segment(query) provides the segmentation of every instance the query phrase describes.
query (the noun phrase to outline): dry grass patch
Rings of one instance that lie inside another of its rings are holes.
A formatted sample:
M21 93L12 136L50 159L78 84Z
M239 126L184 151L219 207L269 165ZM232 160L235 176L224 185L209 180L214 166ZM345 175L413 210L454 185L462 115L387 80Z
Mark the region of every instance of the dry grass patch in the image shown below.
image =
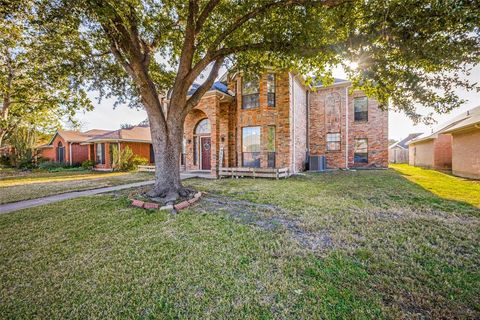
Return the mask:
M65 172L35 172L24 174L14 178L10 177L6 177L0 180L0 203L6 203L37 198L57 194L73 191L78 191L118 185L153 179L153 175L148 173L140 173L134 172L130 173L120 172L99 172L81 171L77 172L67 171Z

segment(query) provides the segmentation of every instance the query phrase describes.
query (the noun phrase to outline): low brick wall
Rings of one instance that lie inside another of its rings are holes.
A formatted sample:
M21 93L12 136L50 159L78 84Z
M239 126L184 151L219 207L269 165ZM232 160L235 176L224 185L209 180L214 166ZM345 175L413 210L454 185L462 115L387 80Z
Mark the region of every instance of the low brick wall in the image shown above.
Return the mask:
M174 205L170 205L160 206L160 204L152 202L147 202L139 200L133 198L129 198L130 201L132 206L145 209L154 210L174 210L179 211L187 208L191 205L199 201L202 195L202 193L201 192L197 192L194 196L194 197L188 200L186 200Z

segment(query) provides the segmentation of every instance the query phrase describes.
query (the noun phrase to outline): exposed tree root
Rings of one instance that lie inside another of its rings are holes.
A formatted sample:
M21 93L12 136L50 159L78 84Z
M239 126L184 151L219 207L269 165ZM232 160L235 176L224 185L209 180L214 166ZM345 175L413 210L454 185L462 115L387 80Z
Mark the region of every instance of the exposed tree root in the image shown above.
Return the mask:
M147 192L143 193L143 196L148 198L155 202L166 204L172 204L176 202L180 199L189 199L193 198L193 197L196 192L194 189L181 186L177 188L174 187L170 188L164 188L160 190L153 188Z

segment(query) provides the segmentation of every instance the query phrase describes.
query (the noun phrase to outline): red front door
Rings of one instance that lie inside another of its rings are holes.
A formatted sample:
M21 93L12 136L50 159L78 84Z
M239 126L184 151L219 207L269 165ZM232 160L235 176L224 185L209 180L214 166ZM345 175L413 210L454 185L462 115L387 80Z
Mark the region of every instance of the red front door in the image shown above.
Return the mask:
M202 137L200 138L201 146L201 169L204 170L211 170L211 138L209 137Z

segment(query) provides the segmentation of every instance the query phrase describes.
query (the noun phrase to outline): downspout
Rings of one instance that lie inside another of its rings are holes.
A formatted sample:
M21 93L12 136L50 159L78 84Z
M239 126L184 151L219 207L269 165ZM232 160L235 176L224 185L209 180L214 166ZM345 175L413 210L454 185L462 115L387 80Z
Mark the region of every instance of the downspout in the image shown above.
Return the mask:
M347 85L345 89L346 97L346 137L345 156L345 166L346 170L349 170L348 162L349 144L349 107L348 88L349 86Z
M293 162L293 168L292 173L296 175L296 153L295 134L295 80L293 76L291 77L292 85L292 126L293 146L293 159L292 164Z
M308 165L308 169L310 170L310 165L309 160L310 156L309 151L310 153L309 134L310 123L309 118L309 92L307 88L306 93L306 113L306 150L306 161Z
M72 160L72 144L73 143L69 142L69 159L70 165L71 167L73 163Z

